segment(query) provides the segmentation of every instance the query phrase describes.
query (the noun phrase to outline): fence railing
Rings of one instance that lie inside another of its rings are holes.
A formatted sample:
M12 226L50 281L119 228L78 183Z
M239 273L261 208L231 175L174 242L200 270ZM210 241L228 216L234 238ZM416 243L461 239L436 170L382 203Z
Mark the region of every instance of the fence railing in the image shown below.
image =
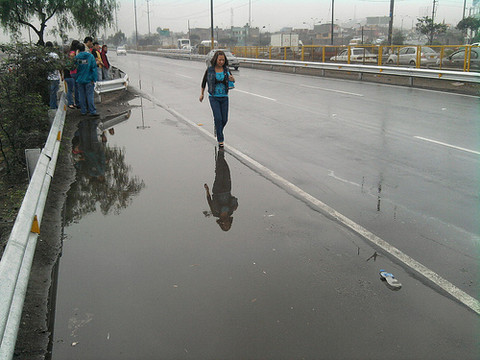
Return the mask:
M62 93L58 108L46 143L40 155L25 196L13 227L0 263L0 360L10 360L13 356L25 297L31 269L44 208L51 180L55 170L66 113L65 95Z
M121 70L117 68L112 66L111 69L111 75L113 79L109 80L99 81L95 83L95 92L100 95L106 93L118 90L127 89L128 85L129 79L128 75Z
M430 46L403 45L387 46L374 45L328 46L306 45L294 47L276 47L270 46L266 47L246 46L234 47L232 50L236 56L247 58L277 60L287 60L332 63L363 64L373 64L391 66L399 65L420 68L424 67L465 71L480 71L480 47L468 45Z

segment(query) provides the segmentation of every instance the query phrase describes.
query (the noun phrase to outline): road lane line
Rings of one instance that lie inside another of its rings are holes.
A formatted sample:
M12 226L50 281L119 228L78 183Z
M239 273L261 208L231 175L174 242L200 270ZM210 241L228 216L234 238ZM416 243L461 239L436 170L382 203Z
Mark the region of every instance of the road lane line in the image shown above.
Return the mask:
M303 87L309 88L334 92L347 95L351 95L360 97L364 97L364 95L362 94L355 93L338 90L326 88L319 87L306 85L299 85Z
M431 139L426 138L419 136L414 136L414 138L415 138L429 142L444 146L459 150L475 154L480 155L480 152L464 148L456 146L438 141Z
M226 150L240 161L292 195L304 202L308 205L312 206L325 215L335 220L356 233L366 240L388 253L431 282L445 291L460 302L480 315L480 302L439 275L387 242L319 200L301 189L295 185L258 162L230 145L225 145ZM215 137L209 132L194 122L147 93L140 91L145 97L159 106L177 118L185 122L202 133L207 137L215 141Z
M258 97L262 98L276 102L278 100L264 96L257 94L241 90L237 89L234 91L243 93Z
M185 78L192 79L193 79L193 77L178 73L175 74L177 75Z

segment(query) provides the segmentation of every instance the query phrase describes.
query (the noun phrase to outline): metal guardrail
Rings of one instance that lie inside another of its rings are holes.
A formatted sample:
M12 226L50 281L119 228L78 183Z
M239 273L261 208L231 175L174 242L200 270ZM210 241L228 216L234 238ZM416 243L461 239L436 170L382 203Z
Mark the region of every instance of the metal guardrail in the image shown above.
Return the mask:
M113 71L112 72L114 79L110 80L99 81L95 83L95 93L100 95L106 93L119 90L127 89L128 85L129 79L128 75L119 69L112 66Z
M266 65L283 67L287 67L298 68L304 68L326 70L354 72L361 74L367 73L381 75L389 75L402 76L412 78L420 78L437 79L473 83L480 83L480 73L461 72L457 71L432 69L428 69L400 67L364 65L326 63L308 62L285 60L266 60L246 58L240 58L241 63L249 64Z
M13 356L24 302L41 222L50 183L54 173L59 150L62 133L66 115L65 93L62 93L58 108L45 145L41 153L9 238L4 252L0 262L0 360L10 360Z

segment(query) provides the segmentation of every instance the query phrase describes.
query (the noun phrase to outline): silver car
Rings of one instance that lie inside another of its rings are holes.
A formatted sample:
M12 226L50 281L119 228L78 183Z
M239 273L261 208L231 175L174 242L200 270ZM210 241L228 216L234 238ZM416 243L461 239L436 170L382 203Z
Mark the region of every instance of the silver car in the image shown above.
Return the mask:
M377 63L377 55L371 53L367 50L363 48L355 48L351 47L350 50L350 62L360 62ZM331 57L330 60L337 62L348 62L349 56L349 49L345 49L341 51L336 55Z
M406 46L408 47L403 47L398 51L398 55L396 54L391 54L387 60L387 64L396 64L405 65L416 66L417 62L417 46ZM425 46L420 46L420 65L425 66L435 65L438 59L438 55L432 48Z
M214 49L209 52L206 56L206 63L207 67L211 65L211 61L215 53L220 50L224 52L227 58L229 65L229 67L233 68L237 71L240 65L239 61L230 51L226 50L218 49Z

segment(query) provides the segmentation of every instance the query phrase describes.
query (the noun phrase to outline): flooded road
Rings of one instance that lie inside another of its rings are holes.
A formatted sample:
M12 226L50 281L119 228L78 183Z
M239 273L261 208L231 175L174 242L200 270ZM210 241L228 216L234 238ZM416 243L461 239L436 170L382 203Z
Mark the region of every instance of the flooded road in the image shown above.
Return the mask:
M66 205L63 254L60 260L52 359L280 359L303 358L353 359L357 358L426 359L476 358L478 353L476 331L479 316L429 285L400 264L394 263L354 233L295 198L263 176L240 162L228 151L217 150L213 141L148 100L135 99L129 117L115 123L82 122L73 141L73 156L77 170L77 181L72 186ZM393 273L403 286L395 292L379 278L380 268Z

